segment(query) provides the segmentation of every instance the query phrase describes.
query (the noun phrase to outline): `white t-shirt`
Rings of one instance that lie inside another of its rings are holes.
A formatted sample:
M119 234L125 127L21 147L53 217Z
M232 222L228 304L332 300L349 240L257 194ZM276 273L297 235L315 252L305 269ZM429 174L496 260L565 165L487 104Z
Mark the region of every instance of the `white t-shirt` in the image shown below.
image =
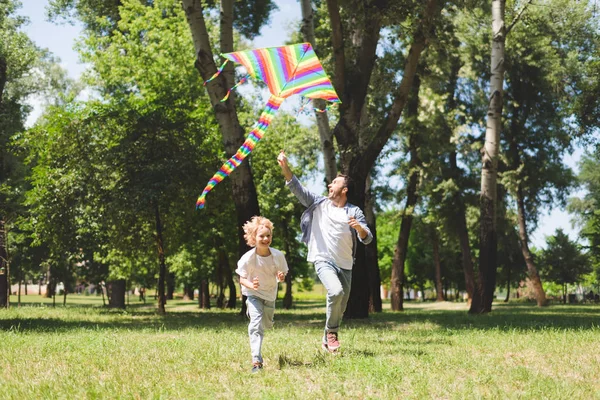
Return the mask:
M259 283L259 289L250 289L242 285L242 294L248 296L253 296L261 298L268 301L275 301L277 294L277 272L281 270L285 275L288 271L288 267L283 253L270 247L271 255L267 256L261 256L256 253L255 249L248 251L238 262L238 267L235 272L241 277L252 281L257 276Z
M316 206L312 218L311 234L308 245L308 255L307 260L310 262L321 260L333 262L342 269L351 270L353 265L353 251L352 230L348 224L349 218L346 207L337 207L328 199Z

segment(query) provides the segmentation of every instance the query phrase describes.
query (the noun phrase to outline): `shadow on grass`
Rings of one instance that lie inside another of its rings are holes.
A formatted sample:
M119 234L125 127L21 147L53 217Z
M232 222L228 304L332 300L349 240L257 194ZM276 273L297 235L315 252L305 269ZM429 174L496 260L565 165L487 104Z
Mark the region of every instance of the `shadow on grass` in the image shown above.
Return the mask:
M247 317L240 315L239 310L223 310L216 308L201 311L194 302L174 300L168 303L169 309L165 316L158 315L153 304L134 304L123 310L112 310L99 306L71 305L67 307L58 306L54 308L44 305L45 309L33 304L19 309L17 318L9 312L0 311L0 330L20 332L50 332L78 330L176 331L190 329L222 331L231 329L244 330L248 322ZM413 305L404 312L392 312L388 310L370 315L369 319L350 319L344 321L344 327L358 329L366 328L386 330L390 329L431 330L442 329L451 331L472 330L511 330L538 331L553 329L597 330L600 326L600 307L591 305L555 305L544 308L522 303L494 304L494 312L484 315L468 315L465 309L437 309L431 307L432 303L424 303L423 306ZM325 319L324 301L305 300L296 302L293 310L283 310L279 302L276 311L276 328L289 325L321 330Z

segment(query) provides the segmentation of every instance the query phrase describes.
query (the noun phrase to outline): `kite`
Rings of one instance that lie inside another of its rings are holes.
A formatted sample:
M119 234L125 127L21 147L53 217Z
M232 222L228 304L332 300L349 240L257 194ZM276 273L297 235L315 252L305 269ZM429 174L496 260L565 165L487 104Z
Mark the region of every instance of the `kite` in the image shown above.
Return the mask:
M292 45L221 54L226 60L213 76L204 83L205 85L219 75L229 60L241 64L246 68L248 75L228 91L226 95L222 101L226 101L231 91L250 77L260 80L267 84L270 93L270 97L257 123L235 155L225 162L209 181L196 202L196 209L204 208L206 195L220 182L242 163L261 139L283 101L287 97L298 94L310 99L323 99L332 103L341 102L312 47L309 43L301 43Z

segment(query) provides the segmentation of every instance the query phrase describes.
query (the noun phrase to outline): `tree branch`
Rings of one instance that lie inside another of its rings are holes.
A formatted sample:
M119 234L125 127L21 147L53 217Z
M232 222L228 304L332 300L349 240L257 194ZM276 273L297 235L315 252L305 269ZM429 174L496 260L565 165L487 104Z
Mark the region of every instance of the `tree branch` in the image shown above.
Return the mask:
M519 12L515 17L512 22L507 28L505 32L505 37L510 32L515 25L520 19L522 15L529 5L532 4L533 0L528 0L521 10Z
M398 124L399 119L407 101L419 61L420 55L427 44L427 40L435 15L441 11L442 5L438 6L437 0L428 0L422 20L419 27L416 31L404 68L403 77L387 117L384 122L363 154L361 162L368 167L372 166Z
M345 89L345 75L344 71L345 63L344 45L343 36L343 31L339 9L338 0L327 0L327 5L330 16L330 20L332 31L332 41L334 52L334 75L333 79L337 93L340 97L344 97Z

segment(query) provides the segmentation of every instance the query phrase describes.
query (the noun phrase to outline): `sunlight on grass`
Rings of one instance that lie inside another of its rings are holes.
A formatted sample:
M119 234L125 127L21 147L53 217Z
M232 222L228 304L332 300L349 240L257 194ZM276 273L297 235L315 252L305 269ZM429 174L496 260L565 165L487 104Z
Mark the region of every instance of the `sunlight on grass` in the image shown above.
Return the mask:
M407 303L403 313L385 312L371 315L369 320L345 320L339 336L343 347L338 355L330 355L319 350L325 311L323 299L301 299L292 310L277 309L275 329L267 332L264 343L265 369L258 375L250 375L250 356L247 334L247 319L236 310L199 310L196 302L179 300L169 302L167 316L157 315L153 304L144 305L136 301L125 311L104 309L98 298L69 296L67 307L42 305L38 296L26 296L23 307L0 311L0 338L3 350L0 355L2 398L178 398L325 398L329 399L358 398L596 398L600 398L600 330L598 326L600 308L593 306L558 306L542 309L529 305L499 305L491 315L469 316L465 303Z

